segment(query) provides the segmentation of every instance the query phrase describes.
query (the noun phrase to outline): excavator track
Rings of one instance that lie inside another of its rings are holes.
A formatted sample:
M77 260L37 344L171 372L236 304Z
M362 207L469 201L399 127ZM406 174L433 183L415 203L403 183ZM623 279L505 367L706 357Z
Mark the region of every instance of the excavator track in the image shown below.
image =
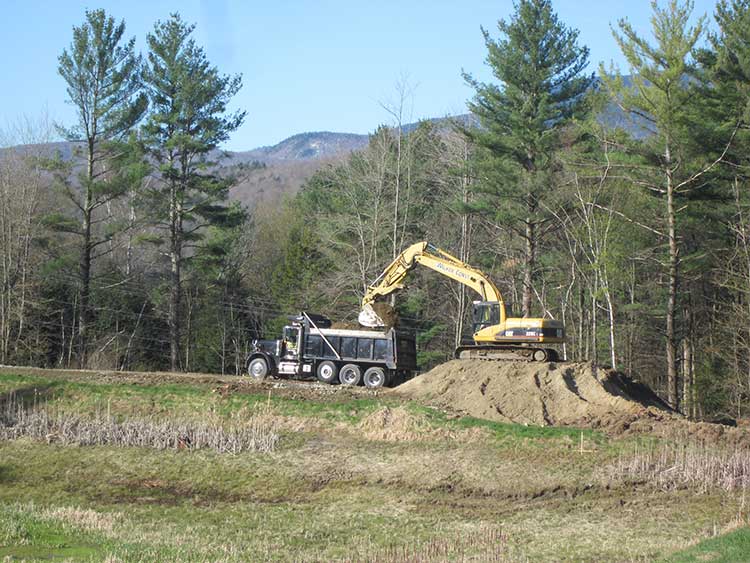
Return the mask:
M559 361L559 354L555 349L523 345L466 345L458 347L455 351L454 357L463 360L476 359L494 361L509 361L546 362L555 362Z

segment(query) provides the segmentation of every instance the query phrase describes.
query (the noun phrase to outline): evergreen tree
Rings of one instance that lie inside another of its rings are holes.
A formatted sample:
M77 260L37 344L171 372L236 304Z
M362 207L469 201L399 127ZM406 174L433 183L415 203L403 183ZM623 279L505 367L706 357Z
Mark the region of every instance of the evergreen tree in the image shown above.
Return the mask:
M484 158L480 160L481 189L490 199L485 199L500 224L511 230L524 241L523 295L522 302L524 316L530 316L539 245L549 219L545 204L554 189L555 154L560 148L560 132L575 115L585 110L584 96L594 77L584 74L588 61L588 49L577 44L578 32L564 26L553 11L549 0L520 0L515 6L515 12L509 21L499 20L498 27L501 38L495 41L486 30L482 29L488 53L487 61L499 83L481 83L468 74L463 77L477 91L469 107L479 120L481 127L465 131L483 152Z
M693 8L692 0L680 5L677 0L670 0L666 8L660 8L656 1L652 2L653 15L651 21L655 45L638 35L626 19L618 21L619 32L613 31L616 40L629 64L632 84L626 86L621 78L613 78L602 70L602 78L617 102L624 110L635 117L650 133L649 137L637 143L637 151L644 160L637 165L632 179L663 201L662 232L667 245L666 273L668 282L666 316L667 399L677 409L679 401L677 354L679 340L676 328L676 318L680 307L679 298L683 239L679 232L678 213L687 209L695 166L691 158L692 138L702 119L696 110L695 88L701 81L693 62L696 46L703 33L705 19L701 17L693 28L688 25Z
M731 115L730 121L740 120L747 126L750 122L750 0L722 0L717 3L715 17L720 32L709 37L714 52L703 52L702 63L710 69L713 89L721 96L721 108Z
M113 144L122 140L142 117L146 109L146 99L140 92L140 73L141 59L134 52L135 38L124 41L125 21L117 22L103 10L86 11L84 24L73 28L73 42L60 56L58 71L66 82L69 101L76 109L77 124L69 129L60 129L69 141L84 142L86 161L85 170L80 178L81 190L66 185L65 193L78 211L78 219L72 221L61 215L50 216L50 224L59 230L72 233L80 237L80 257L78 271L80 290L78 314L79 362L85 365L91 319L90 304L90 289L92 262L96 249L112 239L113 230L97 236L93 226L100 221L95 215L98 210L127 191L127 183L115 181L105 165L115 151Z
M750 85L750 2L746 0L723 0L717 3L715 15L718 31L709 35L710 48L700 50L697 57L705 74L707 86L700 92L709 110L703 114L725 138L728 131L738 128L735 139L725 158L729 165L721 168L723 184L731 195L731 203L722 219L721 229L712 229L717 237L721 234L720 246L714 252L719 268L717 295L712 302L722 302L721 313L713 316L724 345L711 348L702 363L712 369L704 369L705 376L698 379L703 404L721 404L736 416L740 417L750 391L750 382L746 377L750 370L747 350L750 345L750 226L748 220L750 209L748 186L750 182ZM704 148L711 143L718 144L726 141L704 136L701 140Z
M159 181L149 193L149 207L155 226L167 235L157 242L165 242L170 262L169 302L170 362L173 371L179 368L182 268L186 258L186 250L200 244L204 228L209 225L232 225L242 218L236 209L224 205L232 181L212 173L212 152L243 123L245 111L227 114L227 104L241 87L241 77L221 75L208 61L204 51L191 37L195 26L184 23L178 14L173 14L167 21L156 23L153 33L148 35L148 65L143 75L152 110L144 127L144 140L147 148L159 167Z

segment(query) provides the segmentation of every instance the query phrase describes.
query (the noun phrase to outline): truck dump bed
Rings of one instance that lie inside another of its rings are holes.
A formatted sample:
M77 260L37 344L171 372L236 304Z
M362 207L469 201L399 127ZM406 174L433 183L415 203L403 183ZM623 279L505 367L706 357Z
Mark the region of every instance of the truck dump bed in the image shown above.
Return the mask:
M306 358L317 358L347 361L363 362L386 365L389 369L410 370L416 370L416 349L414 336L392 329L385 331L333 329L313 329L305 334L304 354Z

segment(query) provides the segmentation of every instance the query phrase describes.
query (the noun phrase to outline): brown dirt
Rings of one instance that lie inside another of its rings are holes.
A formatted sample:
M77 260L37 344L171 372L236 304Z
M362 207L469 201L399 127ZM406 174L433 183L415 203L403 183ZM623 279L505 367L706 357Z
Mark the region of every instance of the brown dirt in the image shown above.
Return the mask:
M398 314L392 306L385 302L374 302L371 306L376 315L382 320L386 329L398 326L399 322Z
M597 369L590 363L543 364L524 362L497 362L477 360L452 360L394 389L393 393L479 418L495 421L548 426L569 426L599 429L611 435L641 434L646 433L674 440L700 442L728 446L750 446L750 429L703 422L691 422L672 410L647 386L613 370Z
M613 371L595 369L590 363L542 364L523 362L505 362L455 360L443 364L399 387L395 392L413 398L425 400L439 406L480 418L496 421L538 425L577 426L610 429L614 431L619 427L628 428L635 420L645 417L668 418L676 416L658 397L645 386Z
M348 330L361 330L362 326L358 322L354 321L339 321L332 323L331 329Z
M668 408L646 387L630 380L614 371L596 370L590 363L564 364L542 364L523 362L505 362L454 360L441 365L399 387L395 392L415 398L426 399L441 406L457 410L476 417L496 421L540 425L555 425L598 426L607 425L608 421L625 416L639 415L651 410L667 413Z

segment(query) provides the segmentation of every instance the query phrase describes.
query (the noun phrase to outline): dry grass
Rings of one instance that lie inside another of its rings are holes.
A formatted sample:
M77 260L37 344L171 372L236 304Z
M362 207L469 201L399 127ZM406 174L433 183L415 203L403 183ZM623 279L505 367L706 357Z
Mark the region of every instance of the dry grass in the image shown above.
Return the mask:
M112 533L121 522L121 518L116 514L100 512L90 509L83 508L78 506L64 506L62 507L50 507L42 509L39 515L42 519L57 521L64 525L83 530L107 533Z
M391 407L385 406L364 417L357 426L357 431L360 435L369 440L389 442L410 442L424 440L459 440L464 443L476 442L488 439L490 435L488 431L483 428L451 429L444 426L433 425L423 414L413 413L404 407Z
M502 563L512 561L525 561L515 550L510 547L508 536L498 528L483 527L477 530L464 533L457 537L448 537L442 536L430 538L429 540L402 545L393 545L380 549L372 549L361 552L357 551L342 560L346 562L391 563L417 563L437 561L479 561L491 563Z
M616 479L633 480L642 480L664 490L672 490L682 488L692 489L702 493L718 490L729 492L746 491L750 485L750 451L745 449L723 450L696 443L683 443L681 444L662 444L658 446L639 446L633 455L620 457L616 463L606 468L605 472Z
M146 447L158 449L209 449L222 453L262 452L267 453L273 451L279 440L279 433L272 416L267 408L262 408L245 418L235 416L226 422L210 414L202 420L184 419L162 419L154 417L118 419L109 413L98 410L93 416L86 416L41 404L28 407L11 395L0 407L0 440L8 440L26 437L47 442L81 446L98 445Z
M423 417L412 414L402 407L391 408L383 407L365 417L358 425L361 435L370 440L376 440L392 442L411 441L423 439L434 433L439 429L432 429L427 420Z

